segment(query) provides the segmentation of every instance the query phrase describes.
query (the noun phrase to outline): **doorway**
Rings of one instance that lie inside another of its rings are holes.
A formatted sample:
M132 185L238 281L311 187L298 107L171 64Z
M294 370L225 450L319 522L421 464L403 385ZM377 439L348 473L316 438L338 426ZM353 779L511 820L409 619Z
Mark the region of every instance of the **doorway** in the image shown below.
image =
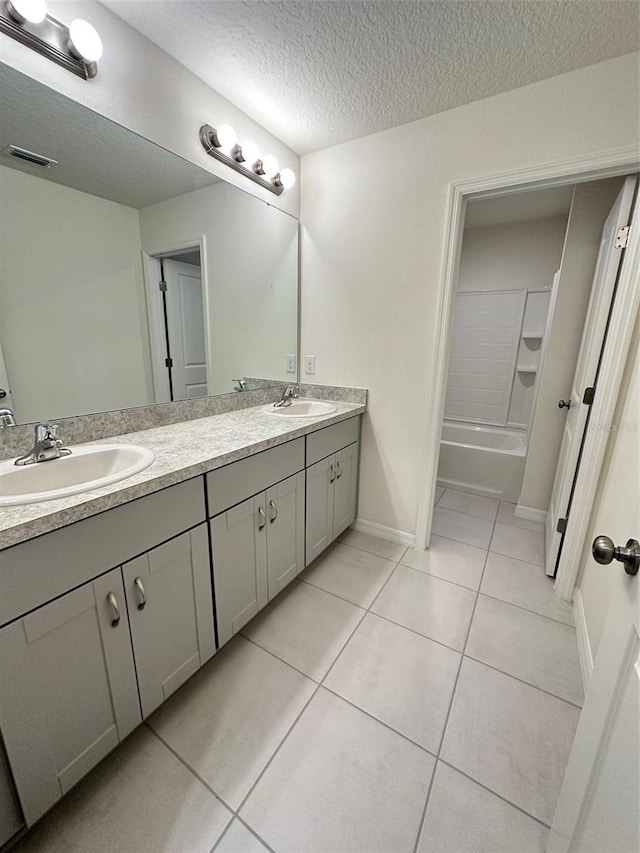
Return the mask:
M508 195L536 188L581 185L589 181L626 175L637 170L638 164L631 152L621 152L599 160L560 164L551 167L451 186L449 198L449 225L445 256L444 284L440 295L438 335L434 348L436 375L432 410L437 418L429 426L423 465L423 476L416 530L416 547L428 547L431 534L431 512L436 486L436 476L441 436L441 419L444 414L452 323L467 204L476 199ZM632 270L638 248L634 246L619 278L615 308L609 320L610 331L609 344L600 362L608 381L593 405L592 419L598 418L598 423L611 421L620 379L620 365L624 360L632 330L633 305L637 297L633 289ZM556 583L556 592L567 600L571 598L588 517L582 512L575 512ZM590 430L585 441L589 452L583 455L588 461L578 484L581 496L580 505L588 508L597 479L607 437Z

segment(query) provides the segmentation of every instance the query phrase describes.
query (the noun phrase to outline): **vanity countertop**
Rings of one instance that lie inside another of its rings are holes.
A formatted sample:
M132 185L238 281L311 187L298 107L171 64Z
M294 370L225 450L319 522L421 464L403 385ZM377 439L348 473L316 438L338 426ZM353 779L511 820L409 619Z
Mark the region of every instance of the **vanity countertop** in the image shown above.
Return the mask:
M140 473L121 481L84 493L42 502L0 508L0 550L54 530L241 459L365 412L366 405L333 402L337 411L327 415L289 420L264 413L259 406L107 438L90 444L128 444L148 447L156 453L156 461Z

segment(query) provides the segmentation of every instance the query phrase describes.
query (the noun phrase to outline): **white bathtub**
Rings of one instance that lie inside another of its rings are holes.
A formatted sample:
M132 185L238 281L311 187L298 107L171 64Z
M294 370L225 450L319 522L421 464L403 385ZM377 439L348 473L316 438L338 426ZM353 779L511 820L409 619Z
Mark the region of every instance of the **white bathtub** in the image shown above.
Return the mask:
M504 501L517 502L520 495L526 456L526 432L517 430L461 424L445 421L443 425L438 472L438 485Z

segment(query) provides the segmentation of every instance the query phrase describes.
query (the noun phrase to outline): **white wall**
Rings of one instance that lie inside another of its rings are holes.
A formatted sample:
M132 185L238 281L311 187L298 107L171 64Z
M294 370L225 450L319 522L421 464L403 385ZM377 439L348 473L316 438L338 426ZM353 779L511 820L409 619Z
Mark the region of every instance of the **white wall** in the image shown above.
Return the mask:
M595 660L613 590L615 574L624 571L620 563L603 566L595 563L591 555L591 543L598 534L610 535L615 518L614 508L619 501L616 472L624 469L636 472L636 476L640 475L640 319L636 324L621 388L589 526L585 540L578 583L584 609L588 639L592 655ZM629 537L638 538L638 529L629 531Z
M136 210L5 167L0 167L1 228L0 267L0 335L17 418L25 422L145 404L153 401L138 214ZM32 251L35 240L39 251Z
M441 286L447 193L451 182L515 170L638 143L638 53L582 69L303 157L302 162L302 352L317 355L315 382L369 387L369 412L363 430L359 517L405 531L415 531L419 474L427 422L432 415L433 363L437 297Z
M21 44L5 36L0 40L0 60L150 140L278 207L294 215L299 213L298 185L278 197L205 154L198 139L198 130L203 123L215 124L230 123L242 138L253 138L263 152L275 155L281 166L291 168L299 176L299 157L245 114L111 12L94 0L76 0L76 2L48 2L48 8L51 15L67 24L77 17L85 18L96 27L102 38L104 49L97 76L89 81L85 81ZM261 70L256 67L256 78Z
M604 223L622 184L622 178L579 184L575 187L562 257L556 302L549 334L545 362L539 378L539 393L530 432L527 459L519 505L546 512L549 504L567 409L558 409L558 401L569 397L580 345Z
M225 393L233 390L233 379L245 376L286 381L295 378L285 372L285 356L296 353L298 317L298 221L227 184L220 183L140 210L140 225L143 249L150 254L205 236L206 250L204 268L208 300L209 355L209 393Z

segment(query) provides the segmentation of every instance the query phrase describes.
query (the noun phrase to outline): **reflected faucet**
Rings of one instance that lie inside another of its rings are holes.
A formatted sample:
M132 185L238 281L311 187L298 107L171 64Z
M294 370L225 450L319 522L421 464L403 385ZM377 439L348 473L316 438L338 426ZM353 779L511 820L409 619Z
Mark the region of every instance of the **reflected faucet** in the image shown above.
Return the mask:
M286 407L291 405L294 399L297 399L299 395L294 385L288 385L284 390L282 398L279 402L274 403L274 407L278 408L281 407Z
M0 408L0 428L12 426L16 426L15 417L13 411L9 408L3 407L5 408Z
M20 466L47 461L69 455L73 452L68 448L63 447L63 441L56 437L57 425L46 423L39 423L35 425L35 435L34 446L31 451L15 460L14 465Z
M233 379L232 381L239 383L236 387L235 385L233 391L240 392L247 391L247 384L246 380L242 379Z

